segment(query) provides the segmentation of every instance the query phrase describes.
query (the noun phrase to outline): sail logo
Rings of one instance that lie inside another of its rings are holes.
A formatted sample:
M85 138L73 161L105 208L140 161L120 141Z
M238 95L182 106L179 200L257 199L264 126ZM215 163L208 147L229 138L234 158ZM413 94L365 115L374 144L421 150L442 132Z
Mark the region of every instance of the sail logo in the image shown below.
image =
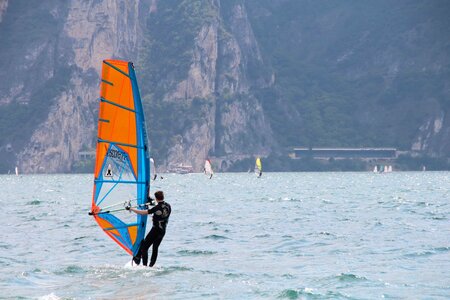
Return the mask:
M114 158L119 160L123 162L124 161L125 161L127 157L126 154L125 154L120 151L112 149L111 148L108 152L108 157Z
M109 164L104 176L107 177L113 177L112 171L112 167L111 164Z

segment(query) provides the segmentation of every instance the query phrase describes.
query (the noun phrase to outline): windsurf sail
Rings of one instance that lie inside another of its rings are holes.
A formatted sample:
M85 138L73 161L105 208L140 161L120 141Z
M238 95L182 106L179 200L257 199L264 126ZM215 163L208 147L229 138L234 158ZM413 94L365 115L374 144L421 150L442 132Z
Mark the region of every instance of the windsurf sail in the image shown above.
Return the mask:
M258 156L256 159L255 166L255 173L258 177L262 176L262 165L261 160Z
M98 128L98 136L96 152L95 174L91 212L98 224L106 234L132 256L138 253L140 242L144 239L147 219L147 215L138 215L125 210L126 205L135 206L142 209L145 207L150 186L149 179L149 153L144 115L137 82L133 64L129 62L116 60L104 60L102 66L102 74L100 90Z
M212 169L212 167L211 163L209 159L208 159L205 161L204 170L205 175L209 176L210 180L211 179L214 173Z
M152 180L156 180L158 175L156 169L155 163L153 158L150 158L150 172Z

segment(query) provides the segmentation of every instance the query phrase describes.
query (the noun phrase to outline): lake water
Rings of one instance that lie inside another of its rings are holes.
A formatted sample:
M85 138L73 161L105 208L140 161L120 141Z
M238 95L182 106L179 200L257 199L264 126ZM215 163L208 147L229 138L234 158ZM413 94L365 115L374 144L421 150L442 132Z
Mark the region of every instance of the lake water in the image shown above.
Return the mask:
M108 237L87 213L91 203L93 175L0 176L0 220L1 228L0 251L0 299L313 299L450 299L450 172L396 172L388 174L356 173L264 173L262 179L247 173L217 174L210 180L202 174L165 174L164 180L155 181L152 190L162 189L173 210L167 233L161 245L156 268L136 269L124 268L131 257Z

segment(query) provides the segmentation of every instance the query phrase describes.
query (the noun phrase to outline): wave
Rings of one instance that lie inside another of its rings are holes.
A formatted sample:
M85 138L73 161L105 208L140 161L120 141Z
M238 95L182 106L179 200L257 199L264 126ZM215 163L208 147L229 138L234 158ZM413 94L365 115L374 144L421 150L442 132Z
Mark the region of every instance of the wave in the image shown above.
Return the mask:
M213 225L219 225L219 224L213 221L210 221L206 222L194 222L194 225L198 226Z
M290 289L285 289L287 290L283 290L278 297L278 298L291 299L298 299L300 296L301 291L294 290Z
M279 201L288 201L299 202L303 202L302 199L292 198L294 197L280 197L276 200Z
M207 239L220 240L229 239L229 238L224 236L213 234L214 235L209 235L204 238Z
M446 247L439 247L433 248L435 251L440 252L448 252L450 251L450 247L448 246Z
M226 273L224 276L228 278L237 278L242 277L245 275L241 273Z
M265 233L267 234L258 234L253 237L255 238L264 238L269 237L272 235Z
M55 271L54 273L57 275L72 274L76 274L85 273L86 271L85 269L79 266L74 265L70 265L64 268L65 269Z
M342 273L334 277L340 281L347 282L365 281L367 281L367 278L353 274L349 273Z
M318 233L321 235L332 236L336 236L335 235L329 232L325 231L322 231Z
M445 253L450 251L450 247L437 247L427 250L417 251L412 253L408 253L402 256L410 258L419 257L425 257L437 254Z
M50 294L39 297L38 300L57 300L61 299L61 298L57 296L53 293L50 293Z
M12 247L12 246L8 244L0 243L0 249L11 249Z
M26 205L40 205L42 202L39 200L34 200L27 202Z
M416 203L416 206L424 207L433 206L433 205L434 204L430 203L424 201L420 201Z
M330 291L328 291L324 294L317 292L313 291L315 290L311 288L302 288L298 290L294 289L286 289L281 292L278 296L277 298L282 299L355 299L342 294Z
M159 271L157 275L165 275L177 272L189 272L194 270L195 269L181 266L174 266L172 267L161 267L160 272Z
M181 251L177 251L177 253L183 256L192 256L209 255L213 255L217 253L216 251L200 250L179 250Z

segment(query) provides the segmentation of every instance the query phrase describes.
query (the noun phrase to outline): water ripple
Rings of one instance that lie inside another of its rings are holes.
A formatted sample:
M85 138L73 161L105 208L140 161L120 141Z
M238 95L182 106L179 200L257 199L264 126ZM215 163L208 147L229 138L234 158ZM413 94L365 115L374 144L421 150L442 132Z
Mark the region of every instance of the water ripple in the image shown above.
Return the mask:
M369 173L266 173L259 180L250 174L217 174L211 181L201 174L180 175L167 173L164 180L155 183L164 191L173 211L167 233L160 247L156 267L126 267L132 258L104 233L87 213L91 202L93 175L0 176L0 201L13 205L3 205L0 214L3 229L0 244L0 296L9 299L148 299L202 299L207 298L248 299L373 299L381 298L414 299L419 295L427 299L446 299L449 292L450 262L447 258L450 250L448 217L450 213L450 172L426 172L394 173L385 176Z

